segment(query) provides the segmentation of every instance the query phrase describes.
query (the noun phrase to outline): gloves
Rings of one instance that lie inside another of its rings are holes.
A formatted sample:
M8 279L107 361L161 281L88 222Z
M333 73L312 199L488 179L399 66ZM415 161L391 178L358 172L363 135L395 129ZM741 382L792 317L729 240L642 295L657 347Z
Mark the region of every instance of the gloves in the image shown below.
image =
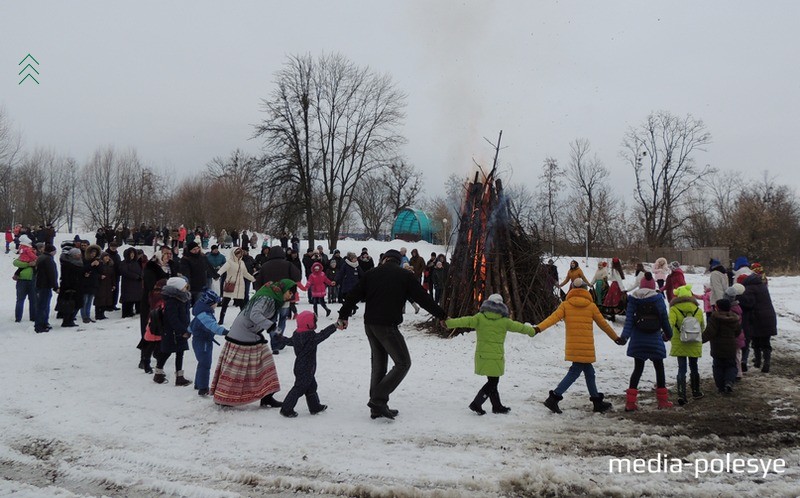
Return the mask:
M623 338L624 337L620 337L615 341L617 345L623 346L627 343L627 339Z

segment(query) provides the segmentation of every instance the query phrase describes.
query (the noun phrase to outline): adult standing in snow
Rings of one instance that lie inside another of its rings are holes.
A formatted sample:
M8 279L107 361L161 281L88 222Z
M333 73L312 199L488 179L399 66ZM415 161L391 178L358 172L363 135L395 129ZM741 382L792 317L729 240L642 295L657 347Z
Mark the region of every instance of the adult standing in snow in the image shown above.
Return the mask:
M339 286L341 299L346 301L349 294L359 281L362 275L359 263L354 252L349 252L346 259L344 260L344 264L336 276L336 282ZM351 313L355 313L359 307L355 304L351 309Z
M193 241L189 241L185 245L183 256L180 261L180 271L188 280L192 301L193 305L200 296L207 283L207 272L208 264L206 259L203 255L200 246Z
M754 366L761 369L762 373L769 373L771 364L771 337L777 334L777 318L768 288L760 275L752 273L742 273L737 279L744 287L744 292L739 297L739 303L743 312L742 323L747 341L746 345L743 349L742 368L745 372L748 358L748 343L752 345L754 353Z
M239 406L259 400L262 407L281 407L282 403L274 399L273 395L281 389L271 350L262 332L276 329L279 312L285 302L292 299L297 290L296 282L289 279L284 279L278 282L270 282L261 287L234 321L226 338L226 342L220 355L211 386L211 390L216 404L226 406Z
M283 249L279 246L274 246L270 249L266 259L260 269L253 288L257 291L268 282L277 282L284 279L289 279L295 282L301 281L302 277L301 270L295 265L291 261L287 260ZM276 334L284 334L286 320L290 312L290 300L284 300L281 305L276 328L269 334L272 342ZM273 347L273 352L278 350Z
M718 259L711 259L709 264L710 268L710 281L709 285L711 289L710 302L714 304L725 297L725 292L729 286L727 276L726 270L722 265Z
M47 244L42 253L38 258L36 264L37 271L35 275L36 287L36 299L37 303L35 327L34 328L36 332L48 332L51 328L49 322L50 308L50 304L53 292L58 292L58 271L53 257L56 252L56 248L52 244Z
M665 293L668 302L671 302L675 297L674 293L676 289L685 285L686 285L685 277L678 261L673 261L670 265L671 273L667 276L663 287L661 290Z
M243 251L241 247L236 247L231 257L220 269L220 273L227 275L222 285L223 291L219 324L223 326L227 308L232 299L235 306L238 306L241 310L245 305L245 288L244 283L245 279L254 281L255 279L248 271L243 259Z
M121 282L120 301L122 305L122 318L133 317L138 310L142 295L143 286L142 282L143 268L137 256L136 248L130 247L123 252L123 260L120 265Z
M346 328L352 311L358 302L364 300L366 304L364 319L366 333L371 349L371 364L370 399L368 403L372 418L385 417L391 419L397 416L398 412L389 408L388 403L390 394L398 387L410 368L411 358L403 336L397 327L403 322L402 308L406 301L411 299L442 321L446 318L446 312L434 302L430 295L426 293L412 273L401 268L400 263L402 257L398 250L387 250L381 265L366 274L348 294L344 304L340 309L338 325L342 328ZM387 372L389 356L394 363L392 369Z

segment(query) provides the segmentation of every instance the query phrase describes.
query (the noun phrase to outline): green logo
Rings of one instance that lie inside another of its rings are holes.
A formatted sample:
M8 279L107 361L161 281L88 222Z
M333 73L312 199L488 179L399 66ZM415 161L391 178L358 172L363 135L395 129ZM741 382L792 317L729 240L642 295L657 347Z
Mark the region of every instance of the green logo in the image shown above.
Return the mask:
M33 74L39 75L39 72L29 61L22 69L17 75L20 76L24 73L26 73L24 77L20 81L18 84L20 85L29 78L33 80L36 84L40 84L36 78ZM18 65L19 67L29 59L38 66L39 64L37 60L29 53Z

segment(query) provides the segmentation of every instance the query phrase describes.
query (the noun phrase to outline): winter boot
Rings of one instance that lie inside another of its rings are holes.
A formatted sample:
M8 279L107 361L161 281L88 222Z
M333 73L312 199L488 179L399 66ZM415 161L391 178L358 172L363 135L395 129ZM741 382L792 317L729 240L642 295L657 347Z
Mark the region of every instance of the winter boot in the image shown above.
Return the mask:
M208 396L209 394L209 389L207 388L203 388L205 389L199 389L198 391L198 395L201 396Z
M280 414L285 417L290 418L295 418L299 415L298 414L295 410L288 411L281 409Z
M323 412L327 409L327 405L321 404L319 397L317 393L314 393L306 396L307 403L309 410L309 412L313 415Z
M167 382L163 369L159 368L155 368L155 374L153 378L153 381L157 383L162 384Z
M763 352L763 364L761 369L762 373L769 373L770 371L771 355L771 349L764 349Z
M185 371L181 370L176 372L176 376L175 383L176 386L186 386L191 384L193 380L187 379L184 376L184 372Z
M673 407L673 403L668 400L668 392L667 388L656 388L656 395L659 409L664 409Z
M753 348L754 356L754 367L757 368L761 368L762 366L762 350L759 348Z
M628 412L636 411L638 408L637 400L638 396L638 389L628 389L624 392L626 392L626 400L625 411Z
M544 401L544 405L554 413L561 414L562 410L559 408L558 404L563 398L563 396L556 394L552 389L549 393L549 397Z
M686 379L685 375L679 375L677 378L677 383L676 387L678 396L678 405L683 406L687 403L686 386Z
M379 411L371 407L370 414L371 419L375 419L380 418L384 416L381 411ZM387 405L388 412L392 417L390 418L392 418L396 417L399 413L399 411L395 409L388 408L388 406Z
M479 415L483 415L487 412L482 408L483 403L487 400L489 396L485 392L485 388L482 388L478 393L474 399L469 405L469 409L473 411Z
M604 393L598 393L598 397L590 397L590 399L594 405L593 412L597 412L602 413L607 411L612 408L612 403L603 401L604 397Z
M280 408L283 403L279 401L274 399L273 394L268 395L263 397L260 402L260 407L269 407Z
M691 385L692 395L694 399L699 399L704 397L703 393L700 389L700 378L699 373L691 373L690 376L690 381Z
M397 414L397 412L390 409L387 404L383 404L377 403L370 401L367 405L371 411L371 418L374 419L378 418L383 417L390 419L394 419Z
M506 414L510 412L512 408L505 406L503 406L500 399L499 392L495 391L489 394L490 401L492 405L492 412L496 414Z

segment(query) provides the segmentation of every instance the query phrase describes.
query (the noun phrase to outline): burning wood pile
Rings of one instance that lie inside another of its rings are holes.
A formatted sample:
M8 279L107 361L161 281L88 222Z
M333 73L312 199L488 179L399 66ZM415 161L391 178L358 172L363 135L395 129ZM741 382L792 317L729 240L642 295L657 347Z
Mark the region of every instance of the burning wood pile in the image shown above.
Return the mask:
M478 172L473 182L468 185L465 199L459 221L457 239L442 297L442 306L450 317L456 317L475 314L485 298L494 293L500 294L508 307L512 318L519 321L536 323L551 313L559 304L553 292L546 265L541 262L540 240L537 233L531 234L525 233L518 220L513 217L509 205L510 200L504 195L501 180L495 178L493 170L480 181Z

